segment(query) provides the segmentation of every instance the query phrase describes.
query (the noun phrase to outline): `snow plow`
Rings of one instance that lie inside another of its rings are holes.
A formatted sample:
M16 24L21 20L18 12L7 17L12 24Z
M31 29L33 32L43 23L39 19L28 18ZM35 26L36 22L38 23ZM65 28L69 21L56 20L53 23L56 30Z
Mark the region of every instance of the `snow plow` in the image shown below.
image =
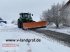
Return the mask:
M33 21L31 16L33 16L33 14L29 13L20 13L20 18L18 20L18 28L26 29L30 29L43 28L47 26L45 25L49 24L45 21L41 21L37 22Z

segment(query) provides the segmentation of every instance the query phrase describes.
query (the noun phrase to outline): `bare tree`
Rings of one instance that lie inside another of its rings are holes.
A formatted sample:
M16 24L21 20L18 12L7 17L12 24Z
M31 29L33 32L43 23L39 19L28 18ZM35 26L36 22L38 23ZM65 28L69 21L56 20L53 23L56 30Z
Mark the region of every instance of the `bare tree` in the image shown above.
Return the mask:
M59 28L59 24L62 22L62 18L61 20L59 9L61 8L61 4L60 6L59 3L57 5L53 5L51 11L52 9L52 16L53 14L52 21L53 22L54 22L57 28Z
M59 24L63 22L65 20L61 17L60 12L59 10L62 6L63 5L58 3L57 5L53 4L55 5L52 5L52 8L48 10L43 12L43 15L42 13L43 19L44 17L46 21L55 23L57 29L58 27L59 29Z

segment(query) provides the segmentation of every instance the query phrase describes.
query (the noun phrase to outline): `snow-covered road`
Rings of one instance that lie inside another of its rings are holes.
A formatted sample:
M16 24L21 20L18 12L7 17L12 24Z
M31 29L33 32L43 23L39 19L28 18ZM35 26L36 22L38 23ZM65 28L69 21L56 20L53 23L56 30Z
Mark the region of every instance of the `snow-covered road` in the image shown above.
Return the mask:
M48 38L43 36L40 34L29 30L25 31L21 29L17 28L17 26L11 25L6 25L1 27L0 28L0 52L70 52L70 48L66 46L62 45L59 43ZM12 41L8 42L6 40L8 39L12 39L16 40L21 39L39 39L42 41L38 42L30 42L28 45L28 42L18 41L20 42L16 41L14 41L10 42Z

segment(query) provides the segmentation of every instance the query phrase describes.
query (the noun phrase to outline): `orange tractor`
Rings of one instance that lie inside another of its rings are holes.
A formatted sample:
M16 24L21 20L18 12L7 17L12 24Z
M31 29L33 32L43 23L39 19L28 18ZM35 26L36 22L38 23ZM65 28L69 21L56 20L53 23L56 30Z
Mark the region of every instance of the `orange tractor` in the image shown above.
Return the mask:
M18 28L26 29L30 29L41 28L46 27L46 25L49 24L45 21L41 21L37 22L33 21L31 16L33 16L33 14L29 13L20 13L20 18L18 20Z

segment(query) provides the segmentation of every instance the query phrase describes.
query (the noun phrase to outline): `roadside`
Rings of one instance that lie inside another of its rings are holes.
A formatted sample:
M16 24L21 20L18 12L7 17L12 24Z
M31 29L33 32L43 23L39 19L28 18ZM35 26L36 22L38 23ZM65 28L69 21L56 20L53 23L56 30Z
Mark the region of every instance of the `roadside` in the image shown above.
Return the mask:
M59 42L60 42L65 45L70 47L70 35L63 33L53 31L49 30L42 29L38 29L33 31L44 34L48 37Z
M60 28L56 28L56 25L54 24L50 25L48 25L45 29L45 30L49 30L57 32L66 34L70 35L70 27L66 26L63 26L62 24L58 27Z

